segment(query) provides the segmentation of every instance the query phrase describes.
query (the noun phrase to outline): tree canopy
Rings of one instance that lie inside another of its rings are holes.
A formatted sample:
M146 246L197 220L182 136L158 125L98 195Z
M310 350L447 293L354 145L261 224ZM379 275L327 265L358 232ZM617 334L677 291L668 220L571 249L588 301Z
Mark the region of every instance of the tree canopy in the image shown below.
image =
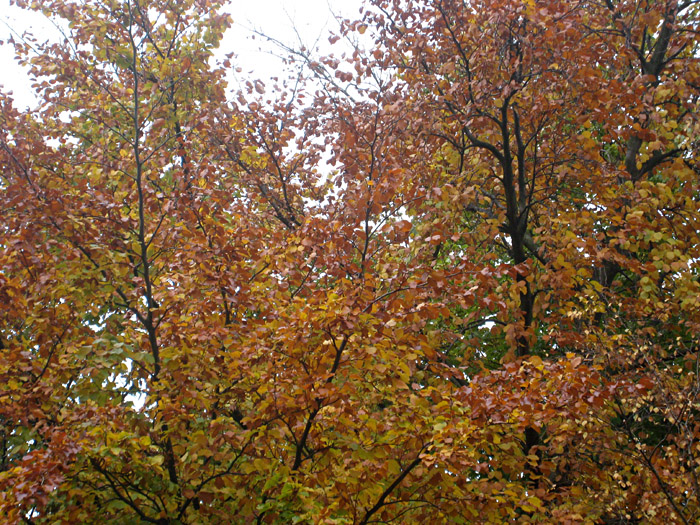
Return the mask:
M19 60L29 68L40 105L20 110L6 91L0 94L0 514L9 523L207 524L212 523L697 523L700 518L700 110L700 3L696 0L373 0L329 38L347 52L321 57L306 49L287 49L293 76L266 84L252 77L237 94L226 89L231 60L213 56L230 21L223 0L15 0L18 5L55 17L66 38L45 44L28 36L13 43Z

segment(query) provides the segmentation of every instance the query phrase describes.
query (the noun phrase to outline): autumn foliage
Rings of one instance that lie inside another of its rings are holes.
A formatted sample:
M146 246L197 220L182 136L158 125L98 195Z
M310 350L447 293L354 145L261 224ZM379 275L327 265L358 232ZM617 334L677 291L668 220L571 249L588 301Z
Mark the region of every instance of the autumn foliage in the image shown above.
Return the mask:
M306 50L288 50L295 77L269 85L253 79L237 94L227 90L226 75L236 61L212 56L230 22L221 0L16 0L17 4L53 15L67 37L59 42L16 40L17 57L30 69L40 106L22 111L7 92L0 93L0 511L2 523L348 523L697 523L700 519L700 210L700 3L696 0L371 0L356 21L345 21L331 40L348 53L319 57Z

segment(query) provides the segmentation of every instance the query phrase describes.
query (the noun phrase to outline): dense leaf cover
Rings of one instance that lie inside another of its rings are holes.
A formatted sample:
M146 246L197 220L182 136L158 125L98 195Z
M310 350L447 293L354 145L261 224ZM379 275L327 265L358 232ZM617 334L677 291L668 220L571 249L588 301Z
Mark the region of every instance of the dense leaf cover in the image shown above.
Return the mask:
M212 56L230 22L218 0L17 0L18 4L56 16L66 38L62 42L15 41L18 57L30 68L41 104L36 110L18 110L8 93L0 94L0 511L4 523L644 523L697 523L700 518L700 237L700 60L700 4L695 0L371 0L358 21L346 21L330 41L343 41L348 56L313 57L307 50L291 50L300 75L272 86L251 79L246 90L229 97L225 81L229 59L215 65Z

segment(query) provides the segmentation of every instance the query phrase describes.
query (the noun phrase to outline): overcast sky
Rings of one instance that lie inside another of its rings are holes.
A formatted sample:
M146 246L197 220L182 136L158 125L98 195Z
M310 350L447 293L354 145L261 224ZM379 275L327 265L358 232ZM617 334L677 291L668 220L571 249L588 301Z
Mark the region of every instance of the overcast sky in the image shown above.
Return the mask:
M261 39L251 40L251 30L257 29L282 41L297 45L299 35L306 45L312 45L320 36L322 43L327 44L326 32L337 27L334 15L356 19L361 0L232 0L229 10L235 22L227 33L221 47L221 53L236 52L236 64L243 68L243 74L252 73L251 77L264 79L281 73L280 62L270 54L269 47ZM10 4L10 0L0 0L0 41L6 40L13 31L20 34L28 30L41 40L56 32L54 28L40 15L22 10ZM14 51L10 45L4 44L0 46L0 82L3 91L13 91L16 105L22 107L33 104L29 81L24 71L13 60Z

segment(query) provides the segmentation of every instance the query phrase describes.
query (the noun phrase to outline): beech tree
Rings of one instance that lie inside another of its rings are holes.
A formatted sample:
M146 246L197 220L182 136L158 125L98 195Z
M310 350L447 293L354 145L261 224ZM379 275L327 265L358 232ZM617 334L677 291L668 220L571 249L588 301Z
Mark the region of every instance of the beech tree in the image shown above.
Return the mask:
M696 523L700 516L699 348L700 308L699 2L671 0L540 1L370 0L357 20L346 20L330 42L345 42L346 55L318 57L303 49L288 51L298 75L269 86L252 77L240 93L228 94L225 79L231 58L214 65L213 54L230 22L218 0L42 0L18 5L56 17L65 37L61 42L14 41L17 56L29 69L40 104L36 110L19 110L8 93L0 93L0 301L0 513L11 523L545 523Z

